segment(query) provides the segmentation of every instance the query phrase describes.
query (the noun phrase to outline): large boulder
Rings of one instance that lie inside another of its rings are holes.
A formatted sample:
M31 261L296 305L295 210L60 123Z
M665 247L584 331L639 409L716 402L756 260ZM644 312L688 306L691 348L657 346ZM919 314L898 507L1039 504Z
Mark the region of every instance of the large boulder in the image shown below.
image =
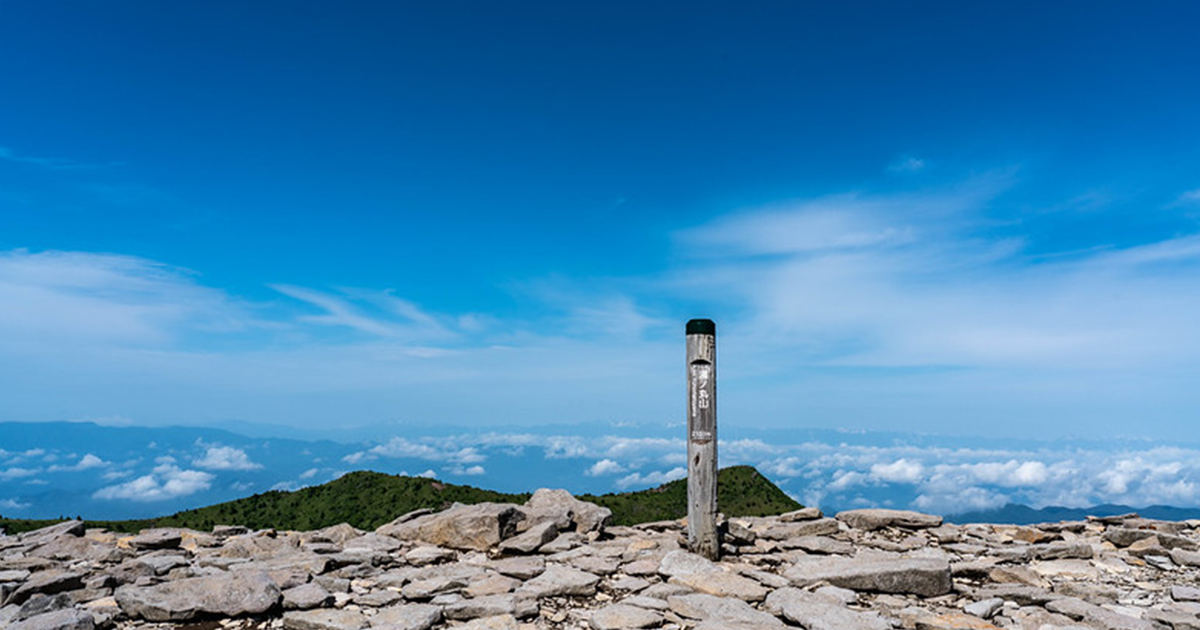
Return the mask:
M255 571L240 571L229 573L170 581L151 586L123 586L116 591L115 598L122 611L130 617L154 621L186 621L205 616L235 617L265 613L276 608L282 600L281 591L266 573Z
M526 516L517 506L509 504L482 503L473 505L457 504L441 512L425 515L406 521L397 520L379 527L375 533L403 540L416 541L444 547L483 551L490 549L517 532L518 525Z
M579 533L586 533L594 531L602 531L612 518L612 512L607 508L577 499L566 490L541 488L537 490L526 503L524 507L534 523L546 520L558 520L564 517L575 524L575 530Z

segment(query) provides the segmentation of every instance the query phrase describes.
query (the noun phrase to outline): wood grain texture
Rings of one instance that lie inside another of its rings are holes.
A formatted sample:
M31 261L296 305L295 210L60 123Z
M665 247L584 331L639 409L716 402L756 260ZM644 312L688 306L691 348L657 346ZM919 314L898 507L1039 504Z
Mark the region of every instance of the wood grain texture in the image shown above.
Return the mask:
M688 538L689 550L710 559L718 559L720 548L717 529L717 437L716 414L716 367L715 334L688 334L686 338L686 364L688 397L687 406L688 472Z

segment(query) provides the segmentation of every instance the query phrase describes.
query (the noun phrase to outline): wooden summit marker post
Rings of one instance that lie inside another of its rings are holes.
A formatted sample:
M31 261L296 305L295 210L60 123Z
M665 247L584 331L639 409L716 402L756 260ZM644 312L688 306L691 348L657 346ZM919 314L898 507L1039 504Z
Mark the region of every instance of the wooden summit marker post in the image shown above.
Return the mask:
M717 531L717 457L715 323L708 319L692 319L686 324L686 351L688 390L687 430L688 434L688 475L687 479L688 501L688 543L690 551L712 560L718 559L720 548Z

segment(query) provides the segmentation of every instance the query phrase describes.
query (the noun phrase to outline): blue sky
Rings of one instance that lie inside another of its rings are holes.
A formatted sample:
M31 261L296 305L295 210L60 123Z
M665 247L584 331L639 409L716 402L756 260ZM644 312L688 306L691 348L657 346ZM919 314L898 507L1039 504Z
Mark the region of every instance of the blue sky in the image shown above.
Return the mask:
M721 427L734 437L741 428L842 428L1006 437L1126 436L1196 441L1200 340L1200 48L1192 31L1200 9L1186 3L1057 5L1026 3L760 3L755 5L647 3L97 3L49 1L0 5L0 9L0 421L88 420L133 425L262 423L312 430L346 426L412 427L677 422L683 411L683 322L709 316L719 325Z

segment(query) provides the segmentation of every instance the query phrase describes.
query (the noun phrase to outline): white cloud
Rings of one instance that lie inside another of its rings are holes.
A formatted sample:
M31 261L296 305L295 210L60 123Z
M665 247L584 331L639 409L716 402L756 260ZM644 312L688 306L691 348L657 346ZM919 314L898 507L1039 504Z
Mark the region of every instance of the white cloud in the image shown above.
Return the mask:
M151 473L122 484L103 488L93 494L94 498L109 500L123 499L141 502L161 501L186 496L209 489L215 477L209 473L193 470L183 470L172 464L167 463L155 467Z
M100 468L110 466L110 462L105 461L91 453L87 453L77 463L71 466L61 466L57 465L49 468L50 472L67 471L82 471L96 468Z
M349 454L342 459L348 463L357 464L364 460L370 460L378 457L401 458L411 458L429 461L448 462L459 464L481 463L487 459L475 446L456 446L453 440L440 440L414 441L399 437L393 437L386 442L367 450Z
M598 476L621 473L626 471L627 469L616 461L609 459L601 459L586 470L585 474L591 476Z
M871 476L882 481L894 483L916 483L922 479L924 472L924 467L920 463L901 458L889 464L875 464L870 467Z
M1181 193L1173 205L1196 205L1200 204L1200 189L1195 189Z
M925 160L911 156L906 155L899 158L887 166L889 171L897 173L915 173L924 170L927 165Z
M221 446L210 446L202 457L193 460L192 464L197 467L212 470L244 471L261 469L263 465L252 462L245 451L233 447Z
M127 470L113 470L104 473L101 478L108 481L111 481L127 477L133 474L133 471Z
M486 471L483 466L476 465L468 467L461 465L453 465L455 466L443 467L443 471L444 471L452 475L463 476L477 476L484 475Z
M33 469L17 467L12 467L5 470L0 470L0 481L5 481L18 478L32 476L40 472L40 469Z
M317 468L311 468L300 474L299 479L309 479L315 476L319 471Z
M5 509L21 509L29 507L29 503L20 502L14 499L0 499L0 508Z
M665 471L656 471L643 475L641 473L635 472L619 479L615 483L616 487L623 489L632 487L651 486L655 486L686 477L687 473L686 468L678 467Z
M79 462L75 466L75 470L85 470L95 468L104 467L110 465L109 463L90 453L88 453L81 458Z

